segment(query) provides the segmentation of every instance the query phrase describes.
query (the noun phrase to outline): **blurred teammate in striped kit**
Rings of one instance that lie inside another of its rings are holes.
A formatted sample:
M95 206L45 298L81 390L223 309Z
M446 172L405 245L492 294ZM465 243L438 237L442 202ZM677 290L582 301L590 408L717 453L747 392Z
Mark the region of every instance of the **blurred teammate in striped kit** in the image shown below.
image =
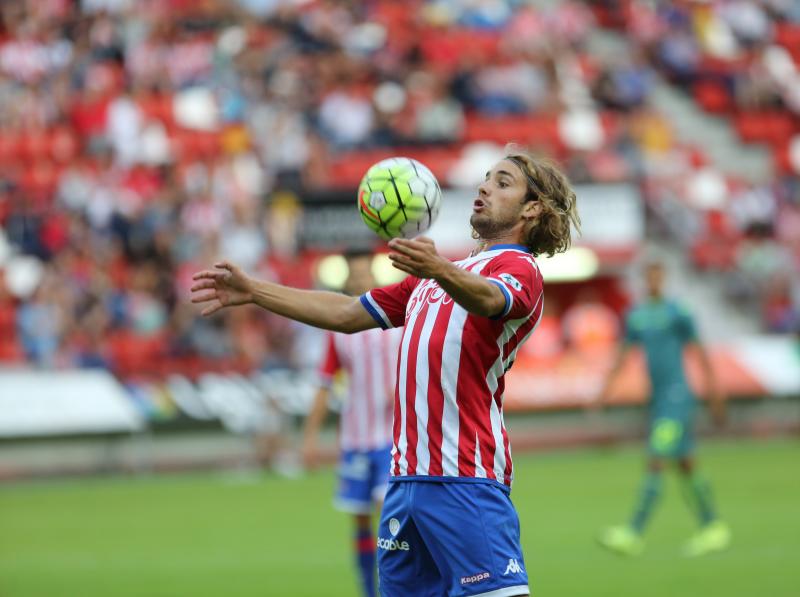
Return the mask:
M398 350L402 329L385 333L377 327L356 334L328 333L326 337L327 347L320 370L321 385L305 423L303 453L306 466L314 467L318 458L317 443L320 429L327 413L333 379L337 373L344 372L347 379L346 399L341 410L339 426L339 457L338 486L333 505L339 510L353 515L354 523L354 544L357 568L364 596L375 596L375 557L376 543L372 529L372 513L380 511L388 483L392 437L392 418ZM371 271L372 253L354 251L347 254L348 274L344 290L350 296L358 296L375 287L375 280Z

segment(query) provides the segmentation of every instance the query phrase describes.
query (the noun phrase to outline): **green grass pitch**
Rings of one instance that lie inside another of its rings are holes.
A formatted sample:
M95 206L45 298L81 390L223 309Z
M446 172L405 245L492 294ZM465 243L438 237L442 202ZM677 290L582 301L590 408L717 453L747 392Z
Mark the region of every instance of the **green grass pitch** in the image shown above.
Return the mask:
M357 595L351 560L349 519L330 508L334 479L330 469L293 481L265 475L247 479L233 475L209 474L14 483L0 486L0 597L297 596L332 597ZM512 496L520 514L526 561L534 597L706 597L797 596L800 582L800 443L790 440L760 442L713 442L700 447L701 466L713 483L720 510L734 531L734 543L730 551L696 560L682 559L679 548L694 528L674 480L670 481L647 537L649 546L642 557L630 561L605 553L594 544L595 533L605 525L626 520L640 479L642 452L635 447L523 455L516 457L517 478Z

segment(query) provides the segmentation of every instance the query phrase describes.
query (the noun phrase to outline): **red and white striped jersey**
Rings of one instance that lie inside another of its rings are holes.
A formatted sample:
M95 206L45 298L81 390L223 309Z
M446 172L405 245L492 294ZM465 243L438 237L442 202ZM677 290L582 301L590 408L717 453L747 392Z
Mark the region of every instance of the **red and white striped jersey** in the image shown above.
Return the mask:
M349 378L347 396L341 412L339 441L342 449L351 450L367 450L380 449L389 445L392 440L393 399L396 382L396 370L400 333L384 333L377 328L351 335L329 333L327 351L321 365L320 375L324 383L329 383L337 371L344 370Z
M455 302L434 280L409 277L397 284L368 292L360 298L362 303L382 328L404 326L398 361L398 377L394 405L392 475L399 477L439 477L443 480L486 479L510 486L513 476L510 446L502 415L504 376L513 363L518 348L534 330L541 316L543 304L543 279L533 258L521 245L496 245L476 255L454 263L459 267L485 277L501 289L506 298L506 308L497 318L488 318L470 314Z

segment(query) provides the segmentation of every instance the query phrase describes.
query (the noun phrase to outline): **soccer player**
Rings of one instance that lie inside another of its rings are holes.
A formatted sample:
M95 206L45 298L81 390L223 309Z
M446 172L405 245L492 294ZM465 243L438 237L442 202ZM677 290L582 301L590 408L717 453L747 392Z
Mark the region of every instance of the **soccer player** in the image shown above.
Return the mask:
M682 306L664 296L665 269L662 263L653 261L645 266L647 300L631 309L626 318L624 339L598 399L599 406L606 402L611 387L632 345L641 345L646 356L651 387L648 467L634 512L628 524L609 528L599 538L601 545L615 552L627 555L639 555L644 549L643 533L662 491L662 471L667 461L677 462L684 494L699 520L700 530L685 544L684 553L689 556L697 556L727 548L731 539L729 528L717 516L709 485L695 470L693 424L696 400L686 380L683 363L684 348L688 346L697 352L703 371L712 415L718 424L724 423L724 402L706 351L699 341L692 317Z
M542 312L543 280L533 256L565 251L571 243L571 225L579 226L575 195L564 175L550 163L513 149L487 173L475 199L470 222L480 241L481 251L454 263L440 256L430 238L396 239L389 242L394 266L410 275L401 282L354 298L338 294L300 290L252 279L231 263L221 262L214 269L195 273L194 302L207 304L201 313L209 315L224 307L252 303L276 313L321 328L350 333L378 326L383 328L404 327L399 353L394 406L391 476L377 534L379 586L382 597L462 595L524 596L529 594L527 573L521 547L518 517L509 496L513 475L511 452L502 413L504 379L522 342L532 333Z
M354 522L356 562L364 596L375 596L375 541L372 530L372 512L380 512L389 477L392 414L399 338L398 333L384 333L379 327L352 335L329 333L327 337L327 349L320 372L323 382L318 391L304 428L303 456L307 465L313 465L317 459L317 439L328 408L330 385L335 374L340 371L346 372L348 380L347 398L341 412L339 430L339 484L334 504L337 509L353 515ZM377 285L371 272L372 253L353 252L346 255L349 270L344 292L351 296L359 296Z

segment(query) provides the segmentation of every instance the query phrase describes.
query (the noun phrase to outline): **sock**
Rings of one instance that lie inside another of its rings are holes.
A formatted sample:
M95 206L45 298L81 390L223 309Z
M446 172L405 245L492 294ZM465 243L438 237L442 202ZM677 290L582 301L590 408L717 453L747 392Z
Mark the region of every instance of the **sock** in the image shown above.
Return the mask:
M370 530L359 530L356 531L355 544L358 568L363 590L363 594L367 597L375 597L375 572L376 568L375 547L375 541Z
M714 521L716 518L710 485L705 479L696 474L681 475L681 482L684 496L690 507L697 516L701 526L705 526Z
M642 533L653 511L655 505L660 495L662 486L662 477L661 473L648 472L641 487L639 497L630 526L638 533Z

